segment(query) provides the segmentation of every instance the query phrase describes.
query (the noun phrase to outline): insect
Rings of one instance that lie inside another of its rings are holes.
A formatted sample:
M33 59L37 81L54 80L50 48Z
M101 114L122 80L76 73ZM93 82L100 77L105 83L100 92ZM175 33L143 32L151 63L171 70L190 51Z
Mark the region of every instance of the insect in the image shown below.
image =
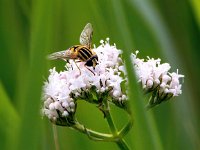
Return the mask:
M50 60L61 59L62 59L68 62L69 59L72 59L76 62L85 62L84 66L94 74L94 72L90 69L87 67L93 67L94 70L95 68L95 67L98 63L97 64L98 58L98 57L96 53L91 49L92 40L93 30L92 25L89 23L88 22L81 33L80 38L80 45L76 45L72 46L68 49L63 51L56 52L49 55L48 57ZM79 71L80 71L79 67L76 65L78 67Z

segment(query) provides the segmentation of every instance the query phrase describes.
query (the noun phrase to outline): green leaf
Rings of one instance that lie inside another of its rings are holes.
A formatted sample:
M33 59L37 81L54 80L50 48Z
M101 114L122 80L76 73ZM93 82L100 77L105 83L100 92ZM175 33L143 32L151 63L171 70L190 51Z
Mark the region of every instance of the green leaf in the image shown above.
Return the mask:
M11 102L0 80L0 97L1 95L0 102L0 119L1 117L0 126L0 141L1 149L15 149L17 145L17 141L19 134L20 119L18 114L15 108Z

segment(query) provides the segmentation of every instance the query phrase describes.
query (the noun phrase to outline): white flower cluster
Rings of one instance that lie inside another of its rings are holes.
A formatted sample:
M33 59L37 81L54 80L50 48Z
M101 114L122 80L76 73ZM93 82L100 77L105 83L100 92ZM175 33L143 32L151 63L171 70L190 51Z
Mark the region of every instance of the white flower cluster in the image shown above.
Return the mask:
M76 111L76 103L77 99L83 99L86 101L93 103L98 102L98 100L102 99L102 95L107 98L118 106L121 107L125 107L125 103L127 99L126 89L122 89L122 83L126 84L127 82L125 67L120 56L122 51L117 49L115 45L109 45L109 40L107 37L106 41L100 40L101 45L93 49L96 53L98 57L98 63L93 70L92 66L88 69L85 65L84 66L85 62L76 62L76 64L74 60L69 60L69 63L66 64L66 71L57 72L55 68L50 69L50 74L47 81L45 83L43 90L43 97L44 103L42 111L44 115L48 117L51 121L58 124L67 123L73 122L73 117ZM178 74L178 69L177 72L169 73L170 68L170 64L166 63L161 64L161 60L147 57L147 60L137 58L138 50L136 54L132 54L131 56L134 69L138 78L138 82L140 82L144 91L148 93L153 92L152 104L156 105L163 101L168 99L174 96L178 96L182 93L181 86L179 79L185 76Z
M127 99L125 94L121 88L121 82L127 79L121 77L122 72L125 70L121 59L119 56L121 54L121 50L119 50L114 46L109 45L109 41L108 37L106 41L101 41L101 45L98 47L93 49L96 53L98 57L98 63L95 67L95 69L89 67L94 73L94 74L84 66L84 62L78 62L75 64L74 60L69 60L69 63L66 64L66 70L58 73L54 68L50 70L50 74L48 80L45 84L43 89L44 101L43 114L51 120L55 121L60 117L67 117L75 112L76 101L74 99L82 96L84 92L90 92L91 87L95 87L96 93L103 93L108 91L109 96L116 100L116 99L121 102Z
M183 78L184 76L180 74L178 74L178 69L177 72L169 73L170 68L171 68L169 64L167 63L165 63L161 64L161 60L159 59L155 59L147 57L147 60L137 58L137 55L138 51L136 51L136 54L132 54L131 58L134 65L136 74L138 78L138 81L142 84L142 88L147 92L151 92L156 90L157 93L156 93L160 100L161 99L168 99L172 97L173 96L177 96L181 94L182 93L181 86L182 86L179 81L179 78Z
M43 92L44 105L43 112L51 121L55 122L60 116L61 115L63 117L69 116L70 113L74 113L75 109L75 104L73 100L69 96L70 93L66 84L66 77L64 73L65 72L59 72L61 73L56 72L55 68L51 69L50 70L50 74L48 78L48 82L45 82L45 83L43 90L44 94Z

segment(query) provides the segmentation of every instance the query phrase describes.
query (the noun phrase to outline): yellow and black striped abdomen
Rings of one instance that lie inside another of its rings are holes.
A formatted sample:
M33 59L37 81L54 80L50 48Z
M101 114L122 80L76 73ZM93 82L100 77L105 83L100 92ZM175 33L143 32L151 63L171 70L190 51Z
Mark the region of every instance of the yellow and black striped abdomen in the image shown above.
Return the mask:
M83 62L86 62L85 65L91 67L89 66L95 67L98 63L97 64L98 58L98 57L94 51L93 53L93 50L88 48L87 46L81 45L77 45L73 46L69 49L70 53L70 55L69 53L71 59L78 59Z
M80 60L85 62L86 61L93 56L93 54L91 50L84 46L80 46L77 50L77 56Z
M85 65L90 67L91 65L94 69L95 67L98 63L97 64L98 58L98 56L96 54L94 55L87 60L85 64Z
M85 46L80 47L82 46L80 46L78 50L78 58L82 61L86 62L85 65L91 67L89 66L95 67L98 63L97 64L98 58L98 57L95 52L94 52L90 49Z

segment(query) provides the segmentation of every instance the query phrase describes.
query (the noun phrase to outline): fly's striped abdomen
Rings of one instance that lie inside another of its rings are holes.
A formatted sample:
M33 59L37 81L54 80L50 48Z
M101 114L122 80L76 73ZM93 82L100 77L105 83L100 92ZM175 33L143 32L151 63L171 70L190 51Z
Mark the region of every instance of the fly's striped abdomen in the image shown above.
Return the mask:
M90 67L91 66L94 68L98 63L97 64L98 58L98 56L96 54L94 55L87 60L85 64L85 65Z
M82 61L86 61L90 58L91 58L93 54L92 53L90 49L89 51L89 49L85 47L81 47L78 51L78 58Z

